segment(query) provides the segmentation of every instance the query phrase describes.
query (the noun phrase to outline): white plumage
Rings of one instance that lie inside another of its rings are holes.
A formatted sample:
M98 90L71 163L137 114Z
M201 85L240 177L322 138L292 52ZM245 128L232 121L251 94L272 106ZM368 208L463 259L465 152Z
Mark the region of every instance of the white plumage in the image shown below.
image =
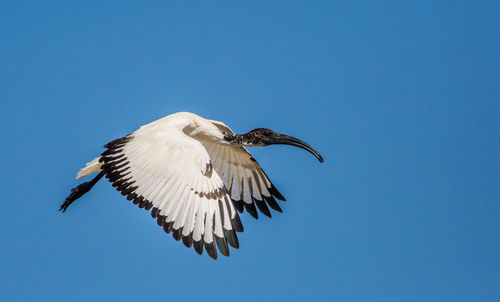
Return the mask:
M244 208L257 219L256 205L263 214L271 216L268 206L277 211L282 211L274 198L284 200L260 167L243 145L254 146L263 146L276 143L296 145L313 153L322 162L321 156L311 147L303 142L288 136L277 134L267 129L257 129L245 135L236 135L223 123L205 119L195 114L183 112L170 115L144 126L129 135L111 142L105 145L106 151L83 167L77 175L77 180L94 172L99 172L98 176L90 182L81 185L74 189L61 208L65 210L71 203L89 190L102 176L106 176L121 193L140 207L151 211L152 216L168 233L172 231L176 240L182 239L185 245L189 247L193 245L196 251L201 254L204 248L213 259L217 257L216 246L223 255L229 256L228 244L236 248L240 247L235 233L243 230L237 211L242 212Z

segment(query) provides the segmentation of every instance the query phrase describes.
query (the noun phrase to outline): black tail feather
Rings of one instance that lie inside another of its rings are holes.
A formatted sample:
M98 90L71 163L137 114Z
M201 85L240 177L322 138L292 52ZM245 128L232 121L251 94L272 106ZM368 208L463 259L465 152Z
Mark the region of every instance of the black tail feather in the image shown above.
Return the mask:
M66 198L64 202L61 206L59 210L60 211L65 212L68 207L76 200L92 189L93 186L103 177L105 173L102 170L97 176L90 181L89 182L85 182L81 184L76 187L71 189L71 194Z

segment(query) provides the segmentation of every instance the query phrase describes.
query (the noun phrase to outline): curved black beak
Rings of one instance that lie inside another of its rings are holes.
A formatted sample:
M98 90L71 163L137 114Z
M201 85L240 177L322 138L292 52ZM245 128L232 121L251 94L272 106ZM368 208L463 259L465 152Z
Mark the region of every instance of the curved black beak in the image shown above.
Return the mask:
M286 135L276 133L276 134L273 140L273 144L279 144L290 145L298 147L303 149L306 150L311 153L322 163L323 159L319 152L315 150L315 149L305 142L293 137Z

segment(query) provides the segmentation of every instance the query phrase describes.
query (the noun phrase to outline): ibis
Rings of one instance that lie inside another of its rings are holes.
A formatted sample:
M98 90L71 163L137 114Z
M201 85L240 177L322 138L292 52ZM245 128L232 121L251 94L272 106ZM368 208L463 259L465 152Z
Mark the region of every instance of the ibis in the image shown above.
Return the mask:
M133 133L114 140L104 145L105 151L98 157L89 162L77 173L77 180L96 172L97 174L92 180L83 183L74 188L61 206L60 211L64 212L72 203L90 190L102 177L106 177L120 193L139 207L149 211L158 224L167 233L172 233L175 239L194 249L200 255L205 251L212 259L217 259L217 249L223 256L229 256L229 247L240 248L236 232L243 232L243 227L238 213L248 212L253 218L258 218L258 210L264 215L271 217L270 208L279 212L283 212L276 200L286 201L245 147L266 146L278 144L291 145L304 149L311 153L322 163L324 159L314 148L299 139L264 128L258 128L241 135L236 134L222 122L206 119L193 113L181 112L167 116L141 127Z

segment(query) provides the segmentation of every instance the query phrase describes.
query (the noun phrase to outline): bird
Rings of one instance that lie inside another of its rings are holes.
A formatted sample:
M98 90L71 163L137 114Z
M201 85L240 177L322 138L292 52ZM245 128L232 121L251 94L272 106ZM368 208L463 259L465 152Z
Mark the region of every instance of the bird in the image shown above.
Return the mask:
M318 151L306 143L294 137L278 133L266 128L256 128L245 134L238 135L222 122L206 119L193 113L179 111L142 126L133 133L114 140L104 145L105 151L88 163L78 173L76 179L80 179L94 173L99 173L92 180L82 183L73 189L58 210L65 212L72 203L89 191L103 177L107 178L118 191L130 201L150 212L157 223L167 233L172 233L175 240L180 241L188 248L192 247L200 255L205 251L212 259L217 259L217 249L223 256L229 256L229 246L238 249L239 243L236 232L243 232L243 226L239 216L244 210L257 220L259 212L271 218L270 208L278 212L283 212L276 200L286 201L284 197L276 188L246 147L265 146L280 144L295 146L306 150L311 153L322 163L323 158Z

